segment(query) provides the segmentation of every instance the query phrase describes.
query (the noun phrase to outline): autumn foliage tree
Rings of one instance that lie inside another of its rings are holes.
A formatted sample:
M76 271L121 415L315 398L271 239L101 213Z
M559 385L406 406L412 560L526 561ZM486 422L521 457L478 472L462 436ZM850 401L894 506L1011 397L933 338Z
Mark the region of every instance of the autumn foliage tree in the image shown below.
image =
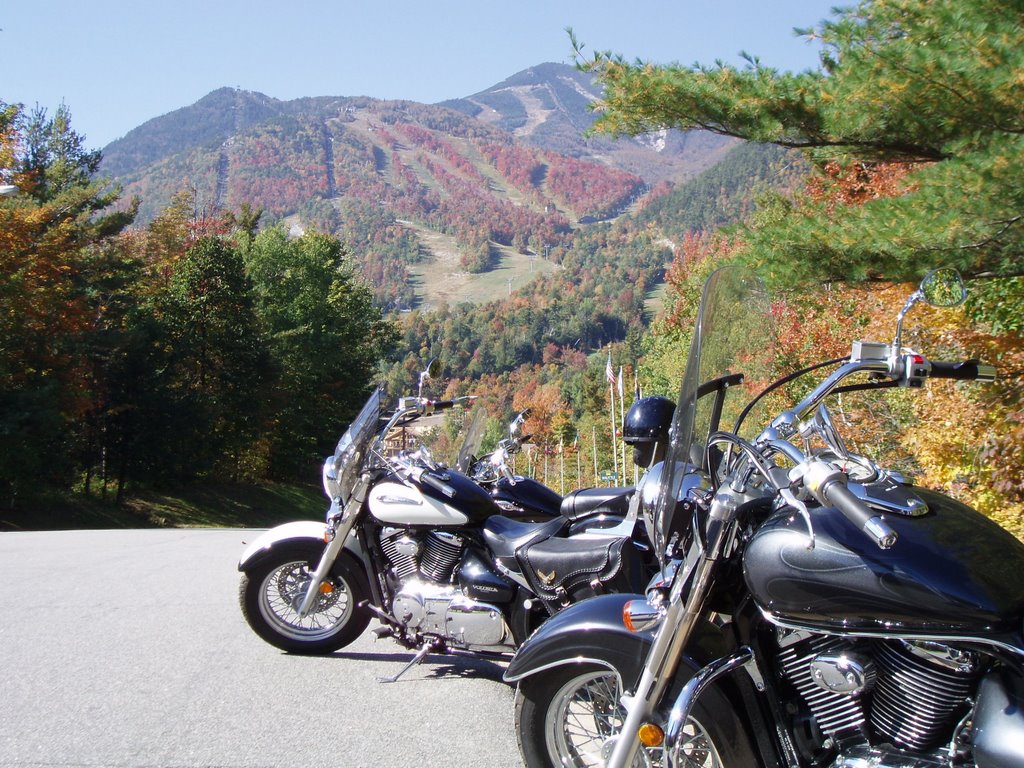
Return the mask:
M99 289L111 266L107 245L132 221L135 207L119 212L106 211L118 194L93 178L97 157L82 149L82 138L71 129L67 110L62 107L52 119L41 108L27 115L19 107L0 104L0 152L18 193L0 202L0 383L0 489L12 495L54 471L51 454L65 446L65 429L90 411L90 341L103 324L102 315L108 305Z
M597 129L619 134L644 132L656 128L705 129L725 135L802 150L812 165L812 178L802 194L766 196L736 240L735 257L755 267L777 287L791 292L790 307L801 321L795 333L806 338L829 313L813 314L810 306L823 303L822 283L843 280L863 311L872 292L858 293L853 284L917 281L930 267L955 266L971 279L973 332L962 324L948 331L929 352L973 356L988 349L1010 378L993 389L956 390L943 397L918 398L891 413L925 475L955 491L953 478L973 475L966 469L984 457L999 468L988 480L1011 499L1021 500L1019 443L1024 402L1019 381L1019 320L1024 304L1019 253L1024 245L1024 195L1019 181L1024 165L1024 123L1018 74L1024 66L1024 33L1018 8L976 0L864 0L805 32L822 44L821 68L799 73L778 72L749 57L748 67L653 65L600 52L582 64L601 78L606 90ZM933 439L911 428L911 415L937 417L952 412L964 415L961 437L975 447ZM858 330L839 313L829 320L840 337L855 338ZM958 490L981 504L984 492L975 488ZM877 316L892 323L891 305ZM955 468L941 477L939 466Z

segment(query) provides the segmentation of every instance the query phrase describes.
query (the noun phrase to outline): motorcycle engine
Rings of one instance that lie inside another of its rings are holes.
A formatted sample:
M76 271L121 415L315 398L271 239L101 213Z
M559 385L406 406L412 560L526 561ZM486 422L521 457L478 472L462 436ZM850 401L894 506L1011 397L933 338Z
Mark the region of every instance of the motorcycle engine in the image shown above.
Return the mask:
M821 745L838 751L834 766L872 765L881 768L902 768L949 764L950 753L961 748L958 740L971 707L970 700L983 672L979 655L946 644L889 640L856 640L797 632L781 632L778 660L781 676L790 683L806 706L805 715L797 719L805 727L795 728L806 753L819 753Z
M462 557L464 546L462 538L452 533L432 531L423 534L403 529L387 528L381 532L381 546L391 566L390 580L397 586L391 612L411 633L436 636L459 648L479 650L506 651L514 649L512 635L499 608L466 597L458 585L453 583L454 572Z
M416 575L428 581L445 583L450 582L456 566L461 558L464 546L463 538L455 534L441 531L431 531L423 534L404 529L388 527L382 530L380 537L382 549L392 568L393 576L401 583Z

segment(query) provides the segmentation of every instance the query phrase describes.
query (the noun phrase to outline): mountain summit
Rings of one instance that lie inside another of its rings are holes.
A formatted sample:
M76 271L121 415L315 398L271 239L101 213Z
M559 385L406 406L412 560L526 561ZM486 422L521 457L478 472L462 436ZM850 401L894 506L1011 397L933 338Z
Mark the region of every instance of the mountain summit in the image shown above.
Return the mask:
M642 177L649 183L685 180L714 165L735 142L727 138L700 131L684 133L666 130L634 138L613 139L586 135L597 117L592 108L601 95L601 86L592 75L565 64L545 63L525 70L486 90L468 97L441 102L440 106L457 110L486 124L495 126L514 135L516 139L533 146L571 156L591 158Z

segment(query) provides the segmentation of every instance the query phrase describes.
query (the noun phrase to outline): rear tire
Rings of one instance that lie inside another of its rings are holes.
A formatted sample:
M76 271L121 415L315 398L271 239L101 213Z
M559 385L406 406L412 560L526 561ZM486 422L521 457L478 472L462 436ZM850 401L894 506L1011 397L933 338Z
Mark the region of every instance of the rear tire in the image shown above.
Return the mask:
M515 725L521 754L527 768L550 768L604 766L613 744L609 739L619 734L625 718L625 712L620 703L621 692L616 673L606 667L592 664L569 664L528 677L520 682L516 692ZM757 765L743 727L724 698L711 691L701 697L684 729L685 739L679 752L686 758L681 765L720 768ZM664 764L663 748L641 748L633 764L633 768L653 768Z
M343 552L324 583L314 608L301 620L296 612L323 551L323 545L310 544L282 547L243 574L239 588L239 602L244 617L255 633L268 643L286 652L298 654L326 654L345 646L355 640L368 626L371 615L360 603L369 596L358 571L350 566Z

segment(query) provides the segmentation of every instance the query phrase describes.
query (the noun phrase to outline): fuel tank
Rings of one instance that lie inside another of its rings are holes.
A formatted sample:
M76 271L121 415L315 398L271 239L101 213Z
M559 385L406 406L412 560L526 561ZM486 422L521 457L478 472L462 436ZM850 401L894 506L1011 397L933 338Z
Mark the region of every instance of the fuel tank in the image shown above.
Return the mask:
M429 486L414 487L391 481L380 482L370 490L368 501L371 515L380 522L395 525L413 526L456 527L482 522L491 516L502 513L488 493L471 479L455 471L444 470L444 482L455 491L451 498Z
M536 480L526 477L517 477L514 485L505 478L501 477L496 481L492 495L502 510L502 514L513 519L546 520L559 514L562 497L554 491Z
M920 518L886 514L884 519L898 534L898 541L890 550L881 550L837 510L828 508L811 509L815 546L810 550L806 523L790 510L780 510L754 534L743 556L744 579L757 605L779 620L812 628L884 634L893 630L941 635L996 635L1019 632L1024 611L1024 545L998 525L971 508L940 493L914 487L913 491L928 505L929 511Z

